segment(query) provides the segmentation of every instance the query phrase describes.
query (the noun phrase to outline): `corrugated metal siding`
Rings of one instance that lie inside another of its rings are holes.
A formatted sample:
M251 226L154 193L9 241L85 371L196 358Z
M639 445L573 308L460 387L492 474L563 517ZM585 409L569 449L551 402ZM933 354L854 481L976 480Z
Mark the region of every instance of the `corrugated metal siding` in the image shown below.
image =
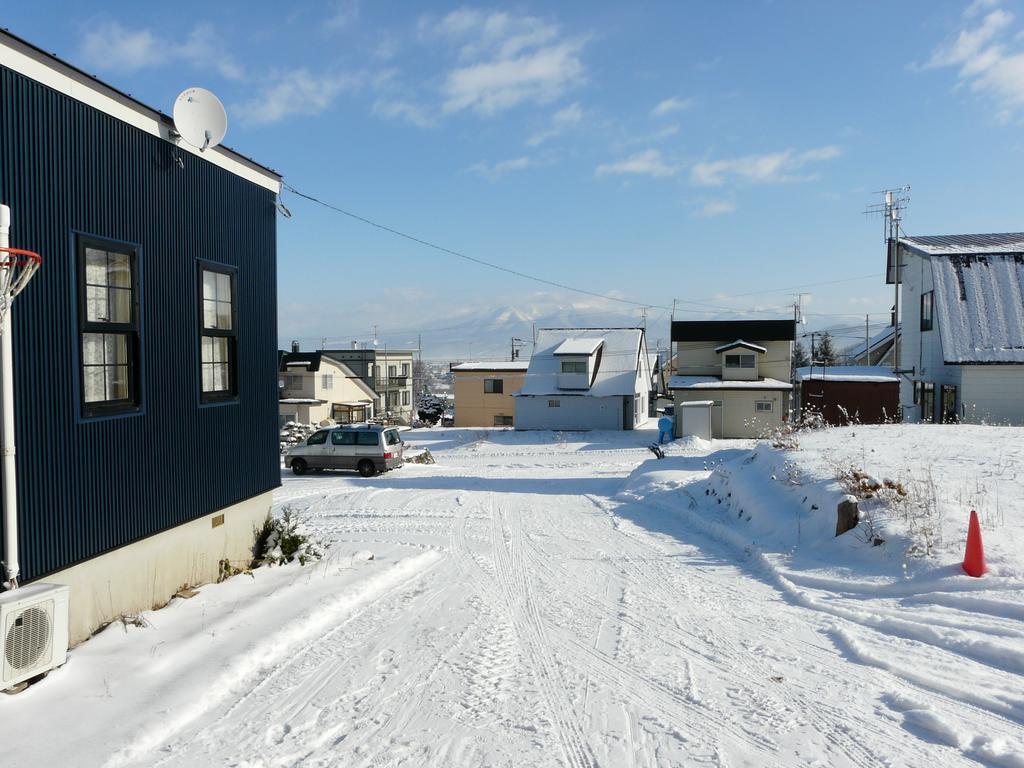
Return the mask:
M185 168L176 167L173 146L0 66L0 200L12 208L12 245L40 251L44 265L13 308L20 544L23 579L30 580L274 488L280 481L277 441L276 222L273 193L190 154L180 153ZM144 414L96 421L80 421L76 371L74 232L138 244ZM239 396L237 404L199 406L196 261L200 257L237 267L238 366Z

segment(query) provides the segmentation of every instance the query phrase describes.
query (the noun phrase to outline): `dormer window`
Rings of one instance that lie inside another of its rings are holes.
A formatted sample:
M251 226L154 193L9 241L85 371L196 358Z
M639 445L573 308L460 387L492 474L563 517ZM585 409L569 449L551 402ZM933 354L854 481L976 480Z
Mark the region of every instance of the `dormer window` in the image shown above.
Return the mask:
M584 360L575 361L563 360L561 363L561 374L587 374L587 362Z
M756 356L753 354L727 354L725 357L725 368L747 368L752 369L756 367Z

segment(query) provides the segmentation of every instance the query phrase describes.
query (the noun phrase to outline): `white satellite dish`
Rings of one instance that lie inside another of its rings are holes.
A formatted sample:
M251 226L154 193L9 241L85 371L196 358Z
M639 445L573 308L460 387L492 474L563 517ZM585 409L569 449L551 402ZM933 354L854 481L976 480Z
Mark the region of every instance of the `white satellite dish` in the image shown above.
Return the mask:
M173 116L176 131L186 142L202 151L209 147L217 146L224 138L227 128L227 115L222 103L213 93L203 88L193 87L179 93L174 105Z

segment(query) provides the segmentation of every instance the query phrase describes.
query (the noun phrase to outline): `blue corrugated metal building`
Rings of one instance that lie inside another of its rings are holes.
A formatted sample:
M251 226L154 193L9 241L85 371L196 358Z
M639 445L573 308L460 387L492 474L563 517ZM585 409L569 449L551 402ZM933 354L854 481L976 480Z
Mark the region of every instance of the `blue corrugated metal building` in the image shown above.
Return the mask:
M12 210L11 244L41 252L44 266L14 304L13 325L20 558L23 582L45 578L71 584L73 640L120 613L162 603L181 583L199 583L216 575L219 560L243 558L254 526L270 508L270 493L280 482L277 425L276 269L276 173L222 146L200 152L173 139L171 119L6 32L0 32L0 200Z

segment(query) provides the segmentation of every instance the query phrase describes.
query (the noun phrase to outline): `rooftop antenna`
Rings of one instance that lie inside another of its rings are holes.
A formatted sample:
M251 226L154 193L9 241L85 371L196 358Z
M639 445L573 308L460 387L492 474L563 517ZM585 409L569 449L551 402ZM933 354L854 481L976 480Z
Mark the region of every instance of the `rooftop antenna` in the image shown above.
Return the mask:
M910 202L910 185L904 185L900 187L881 190L875 193L883 195L883 202L869 205L864 210L865 215L882 215L884 236L887 249L887 279L891 265L894 278L894 314L897 326L894 331L893 356L893 372L897 374L905 372L900 370L899 361L899 329L900 267L901 269L898 244L902 214Z
M208 148L217 146L224 138L227 128L227 115L222 103L213 93L203 88L193 87L182 91L175 100L173 111L173 119L177 135L187 143L203 152Z

